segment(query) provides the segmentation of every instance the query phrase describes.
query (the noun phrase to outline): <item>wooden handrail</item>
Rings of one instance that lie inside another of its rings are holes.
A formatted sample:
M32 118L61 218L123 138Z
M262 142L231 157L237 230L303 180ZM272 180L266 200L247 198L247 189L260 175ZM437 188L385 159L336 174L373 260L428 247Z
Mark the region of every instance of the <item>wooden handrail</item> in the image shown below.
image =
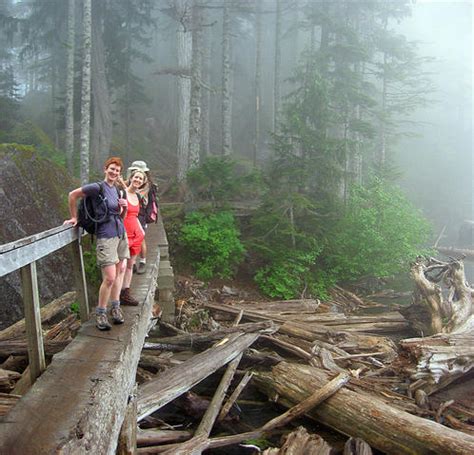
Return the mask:
M71 226L63 225L5 244L0 246L0 277L1 277L48 255L73 242L79 238L78 229Z
M28 342L28 350L31 380L32 384L44 370L46 365L44 351L41 325L40 308L36 267L36 261L55 252L64 247L71 244L72 248L72 258L76 288L78 298L81 321L85 322L89 317L89 308L85 272L82 254L81 235L78 229L66 224L0 246L0 278L14 271L20 270L25 318L25 323Z

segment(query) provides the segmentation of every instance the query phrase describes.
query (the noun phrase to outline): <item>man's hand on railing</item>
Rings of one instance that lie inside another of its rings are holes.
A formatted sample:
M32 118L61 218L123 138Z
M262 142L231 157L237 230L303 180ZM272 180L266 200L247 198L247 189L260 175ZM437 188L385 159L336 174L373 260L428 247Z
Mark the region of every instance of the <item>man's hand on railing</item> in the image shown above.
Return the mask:
M73 217L69 219L64 221L63 224L63 225L70 224L73 226L76 226L77 224L77 217Z

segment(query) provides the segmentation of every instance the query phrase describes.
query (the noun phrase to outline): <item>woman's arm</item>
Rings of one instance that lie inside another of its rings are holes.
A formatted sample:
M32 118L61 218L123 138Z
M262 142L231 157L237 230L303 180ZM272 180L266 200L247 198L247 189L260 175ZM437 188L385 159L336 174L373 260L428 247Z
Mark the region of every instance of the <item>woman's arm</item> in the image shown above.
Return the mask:
M68 196L68 205L71 218L67 220L65 220L63 224L71 224L74 226L78 225L77 224L77 200L85 196L84 192L83 192L81 187L70 192Z

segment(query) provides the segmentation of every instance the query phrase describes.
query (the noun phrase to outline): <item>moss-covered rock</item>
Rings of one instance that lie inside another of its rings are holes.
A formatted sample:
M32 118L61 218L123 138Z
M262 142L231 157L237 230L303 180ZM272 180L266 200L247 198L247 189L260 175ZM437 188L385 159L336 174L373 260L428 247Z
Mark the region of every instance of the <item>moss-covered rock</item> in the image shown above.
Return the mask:
M0 211L2 215L0 226L0 243L4 244L60 225L67 216L67 195L70 190L78 186L78 182L71 178L63 167L41 157L33 146L13 144L0 144ZM72 267L68 249L66 249L39 261L37 265L41 301L45 303L60 295L72 287ZM0 280L0 293L2 300L0 307L0 329L8 325L21 316L23 311L20 289L19 272L13 272Z

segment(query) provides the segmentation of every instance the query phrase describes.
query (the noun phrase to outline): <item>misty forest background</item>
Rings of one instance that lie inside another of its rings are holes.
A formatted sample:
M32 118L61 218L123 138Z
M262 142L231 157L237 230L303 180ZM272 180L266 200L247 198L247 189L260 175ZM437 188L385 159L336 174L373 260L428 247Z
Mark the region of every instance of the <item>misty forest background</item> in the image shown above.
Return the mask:
M386 277L408 270L408 262L427 250L443 225L447 225L448 241L454 244L461 221L472 218L472 6L470 2L405 1L217 0L0 0L0 141L3 153L31 145L38 156L56 163L84 182L100 179L101 165L109 155L120 155L127 165L138 159L147 161L164 194L162 200L185 200L188 206L207 201L206 208L183 215L168 209L167 229L177 254L201 278L230 277L239 269L253 278L263 292L271 297L323 296L337 282L352 282L369 276ZM237 202L256 204L248 216L236 218L229 207Z

